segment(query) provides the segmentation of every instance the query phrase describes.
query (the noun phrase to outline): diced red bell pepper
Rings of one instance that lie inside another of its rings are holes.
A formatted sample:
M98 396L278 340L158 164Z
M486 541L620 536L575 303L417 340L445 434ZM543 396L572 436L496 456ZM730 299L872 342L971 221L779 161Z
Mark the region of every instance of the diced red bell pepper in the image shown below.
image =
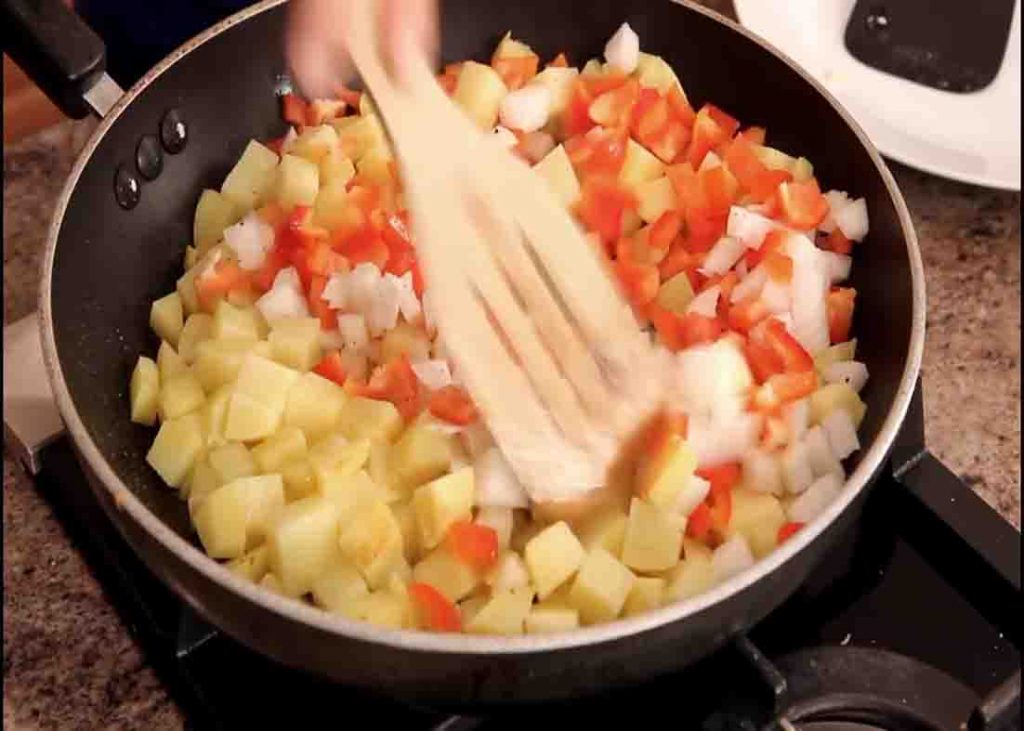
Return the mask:
M313 372L325 378L334 382L340 386L344 386L347 379L347 373L338 351L331 351L322 357L322 358L313 368Z
M679 319L679 329L682 349L696 345L714 342L720 337L723 331L722 324L718 318L711 318L695 313L686 313Z
M420 411L420 395L419 384L407 356L404 354L384 365L378 366L372 374L362 394L368 397L392 402L406 421L412 420Z
M499 551L499 545L497 533L492 527L475 523L467 520L454 522L445 536L445 545L457 559L481 573L485 572L496 563Z
M383 272L389 261L391 253L381 233L371 225L367 225L353 234L336 242L333 247L347 258L353 267L365 262L370 262Z
M780 184L776 193L783 218L788 224L794 228L802 230L812 229L822 221L829 212L829 205L827 200L820 191L817 181L812 178L803 182L789 182Z
M686 438L688 421L685 413L666 409L661 411L653 418L643 433L642 450L645 457L654 458L660 454L669 440L675 436Z
M581 178L596 176L615 178L620 174L625 158L626 138L623 133L594 127L585 134L573 137L565 141L564 146L568 157Z
M733 304L728 310L727 321L730 328L741 333L746 333L756 325L768 317L771 313L759 298L750 298Z
M764 145L766 140L766 129L762 127L749 127L738 133L738 137L741 137L752 144L760 145Z
M777 250L768 253L765 257L763 262L766 270L770 278L775 281L783 283L791 282L793 270L793 263L791 258Z
M711 105L706 105L697 113L694 123L690 144L686 154L686 161L690 163L694 169L698 168L708 152L729 139L731 134L721 127L710 111Z
M853 241L847 238L837 226L833 231L823 238L822 243L823 248L838 254L849 255L853 249Z
M420 582L411 582L408 586L408 593L417 617L417 624L422 628L438 632L459 632L462 627L461 615L457 606L431 585Z
M323 124L330 119L344 115L346 104L343 100L314 99L307 107L307 123L311 126L318 126Z
M751 330L747 348L763 349L772 354L768 376L778 372L796 372L813 370L813 358L803 347L786 329L782 322L774 318L762 322ZM759 369L752 364L756 376ZM762 366L761 373L766 372Z
M232 261L220 260L214 265L213 269L204 273L195 280L195 288L200 308L207 312L212 312L218 301L226 297L231 293L244 293L251 290L251 281L248 273L240 268L236 262Z
M777 533L777 544L781 545L783 543L791 537L802 528L806 525L802 522L789 521L783 524L779 529Z
M595 98L606 92L616 88L626 83L631 77L618 71L605 70L604 72L598 74L587 76L581 76L580 81L587 86L591 96Z
M547 65L547 67L552 68L565 68L569 66L569 63L565 53L561 52L551 61Z
M774 374L766 382L780 403L785 403L798 400L813 393L818 387L817 374L813 369L801 371Z
M670 110L675 119L688 128L692 128L696 117L696 113L691 106L682 91L677 86L673 85L669 90L666 95Z
M282 110L282 116L285 121L301 130L307 123L308 107L308 103L294 93L286 93L281 96Z
M336 96L351 108L358 109L361 101L362 92L351 89L344 85L337 87Z
M328 280L328 276L313 274L310 280L308 295L308 304L311 314L320 320L322 329L327 330L333 330L337 328L337 311L331 308L322 296Z
M739 128L739 121L718 107L713 104L708 103L703 108L723 132L726 139L730 138L736 133Z
M852 288L834 288L827 297L827 308L829 327L830 343L839 343L849 340L855 304L856 290Z
M522 87L537 74L539 63L539 57L535 54L521 56L500 58L494 57L491 62L491 66L499 75L509 90L513 91Z
M641 88L633 109L630 127L631 131L638 141L644 144L661 130L669 122L671 110L667 100L659 94L655 88Z
M614 266L617 276L625 291L628 300L634 305L640 308L654 300L658 293L660 278L658 269L655 265L636 262L626 257L616 259Z
M711 467L707 467L697 470L696 474L710 483L710 489L706 502L710 510L712 527L723 533L727 527L731 518L732 510L732 491L738 483L741 475L740 465L736 463L726 463Z
M707 212L711 215L727 215L730 208L736 200L739 187L736 179L725 166L716 166L698 173L698 180L701 187Z
M267 253L262 266L251 274L251 279L254 289L258 292L262 293L271 289L274 280L279 272L290 265L290 258L289 253L275 244Z
M629 125L634 107L639 96L640 90L639 83L634 79L629 79L624 83L599 95L591 102L588 113L592 121L608 129L625 130Z
M591 177L583 181L581 199L577 211L578 216L587 228L597 234L606 247L615 243L621 235L623 218L625 211L636 209L636 201L632 193L620 186L616 180L603 177Z
M561 116L561 133L568 138L585 133L596 125L589 115L589 108L594 97L582 81L577 80L574 84L569 100Z
M698 277L697 270L703 263L705 257L703 253L693 253L686 247L681 239L677 239L671 246L668 253L659 265L659 270L662 281L668 280L680 272L684 271L688 273L692 284L695 290L698 284Z
M713 522L711 511L708 505L702 502L692 511L688 517L686 525L686 533L689 538L704 543L709 543Z
M647 145L650 149L662 162L669 163L675 162L684 153L691 138L690 129L677 120L671 119L662 131L649 140Z
M677 211L665 211L652 225L647 237L647 245L659 251L667 252L672 244L681 232L683 220L681 214Z
M728 146L725 152L724 159L730 170L736 177L742 189L748 193L755 202L762 202L774 193L780 184L792 180L792 175L786 170L771 170L764 165L754 152L754 146L747 137L741 135L736 137Z
M477 420L478 414L476 407L465 390L456 385L448 385L432 393L428 401L428 410L433 416L446 422L460 426L469 425Z

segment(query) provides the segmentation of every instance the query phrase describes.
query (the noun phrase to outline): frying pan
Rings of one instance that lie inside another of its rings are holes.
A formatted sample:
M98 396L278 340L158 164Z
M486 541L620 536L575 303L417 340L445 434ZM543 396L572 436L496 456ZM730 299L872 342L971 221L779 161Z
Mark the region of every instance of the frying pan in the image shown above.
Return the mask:
M103 44L56 0L2 0L5 47L67 113L80 118L96 107L104 117L69 176L51 224L41 290L41 340L55 398L94 489L107 513L147 565L207 620L241 642L281 662L347 684L439 706L486 706L569 698L642 681L695 662L767 614L797 589L839 534L856 520L869 485L881 469L908 407L922 358L925 315L922 264L907 209L888 170L861 130L824 90L785 57L741 28L698 7L664 1L596 3L591 0L520 0L502 3L444 0L442 17L443 61L487 57L506 29L530 43L544 59L564 50L575 64L601 53L604 42L625 19L638 31L645 50L662 55L675 67L695 104L711 99L747 124L766 126L774 146L811 159L822 183L867 198L872 233L857 249L852 284L858 289L858 353L872 373L864 394L869 410L860 433L864 449L853 459L844 491L822 514L766 559L707 593L637 617L557 635L497 638L385 630L337 617L246 583L203 554L193 535L184 505L144 463L152 434L128 421L126 385L136 356L157 346L148 326L148 303L174 287L199 191L218 187L249 138L274 138L285 131L274 96L285 82L281 42L286 9L280 0L263 1L198 35L161 62L124 95L103 74ZM187 130L186 144L161 148L161 125L165 132Z

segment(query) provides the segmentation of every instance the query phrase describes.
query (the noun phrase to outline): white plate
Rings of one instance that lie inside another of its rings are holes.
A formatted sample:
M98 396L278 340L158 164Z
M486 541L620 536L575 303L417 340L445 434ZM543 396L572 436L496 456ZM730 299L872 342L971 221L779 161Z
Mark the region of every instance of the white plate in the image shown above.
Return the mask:
M777 3L760 0L733 0L739 22L787 54L825 86L856 119L884 155L918 169L965 182L1015 191L1020 191L1020 94L1021 82L1020 43L1021 1L1016 1L1005 57L996 78L986 88L967 94L940 91L875 69L854 58L845 47L843 35L856 0L786 0L784 12Z

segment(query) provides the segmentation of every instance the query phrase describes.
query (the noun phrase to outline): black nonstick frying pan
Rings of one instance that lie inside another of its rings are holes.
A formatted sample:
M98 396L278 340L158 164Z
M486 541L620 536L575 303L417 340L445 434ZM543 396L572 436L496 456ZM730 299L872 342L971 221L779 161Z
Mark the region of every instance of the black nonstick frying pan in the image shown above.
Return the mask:
M249 139L275 137L285 131L275 96L285 73L281 44L286 7L277 0L259 3L199 35L165 59L124 95L102 76L103 47L58 0L3 0L4 47L72 117L98 107L104 118L69 176L50 229L41 296L43 347L57 403L98 496L112 519L149 566L209 621L240 641L276 659L347 684L376 689L399 697L447 705L496 704L566 698L637 682L695 661L760 619L796 590L841 530L856 520L868 486L881 468L903 421L919 371L924 339L924 283L921 261L907 209L885 165L859 128L816 83L773 49L740 28L696 6L661 1L605 3L588 0L444 1L442 19L443 61L488 57L500 36L510 29L548 59L564 49L575 64L601 53L605 40L625 19L638 31L645 50L662 55L673 65L695 104L711 99L747 124L765 126L774 145L812 160L821 183L867 198L872 233L856 252L858 355L871 369L862 444L841 497L805 529L756 566L699 597L634 618L559 635L500 638L389 631L343 619L267 592L234 576L200 551L182 503L148 468L143 458L153 434L128 420L126 386L136 355L156 348L148 326L149 302L172 288L190 237L194 208L201 188L217 188Z

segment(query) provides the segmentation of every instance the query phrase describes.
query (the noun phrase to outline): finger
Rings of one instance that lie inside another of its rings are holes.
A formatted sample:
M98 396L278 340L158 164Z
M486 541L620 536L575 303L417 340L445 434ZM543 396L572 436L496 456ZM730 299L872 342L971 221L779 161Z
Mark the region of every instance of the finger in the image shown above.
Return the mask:
M438 45L438 13L436 0L385 0L383 10L383 34L386 51L391 59L396 76L400 81L408 77L408 70L418 54L425 59L430 67L434 67Z
M294 80L306 98L334 97L339 85L346 82L352 75L352 69L343 41L346 2L342 0L299 0L290 4L285 40L286 57Z

